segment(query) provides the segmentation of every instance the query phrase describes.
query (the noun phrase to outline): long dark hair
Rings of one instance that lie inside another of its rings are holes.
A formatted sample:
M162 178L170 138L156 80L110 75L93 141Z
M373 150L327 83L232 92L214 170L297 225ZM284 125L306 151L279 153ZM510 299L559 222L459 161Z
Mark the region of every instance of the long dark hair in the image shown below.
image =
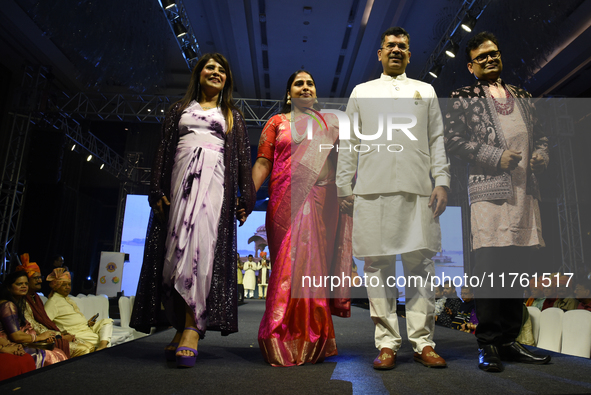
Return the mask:
M212 59L219 63L224 69L226 73L226 81L223 89L220 93L222 96L221 110L226 122L227 128L229 134L233 126L233 119L232 110L241 111L234 105L232 96L233 92L233 78L229 63L224 56L218 53L205 53L198 61L192 72L191 79L184 97L176 103L181 104L180 111L186 109L192 100L199 101L201 93L200 86L200 74L203 69L209 60Z
M299 73L303 72L309 75L312 79L316 88L316 83L314 78L310 72L305 70L300 69L296 71L289 77L283 99L283 105L280 113L287 113L291 112L292 104L287 104L287 96L291 89L291 85L292 85L296 77ZM314 103L313 108L320 111L320 107L318 103Z
M17 271L7 274L5 278L0 287L0 300L6 300L11 302L15 304L17 308L19 321L21 325L25 325L26 321L24 316L25 304L25 297L17 299L11 294L10 288L19 278L24 277L28 278L27 273L23 271Z

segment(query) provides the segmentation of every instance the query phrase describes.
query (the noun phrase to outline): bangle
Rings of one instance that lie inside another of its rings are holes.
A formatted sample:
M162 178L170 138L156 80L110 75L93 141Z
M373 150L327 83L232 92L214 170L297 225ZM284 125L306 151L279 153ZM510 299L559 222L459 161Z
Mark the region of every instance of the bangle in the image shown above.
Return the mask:
M36 339L36 335L34 334L30 334L31 338L31 343L34 343Z

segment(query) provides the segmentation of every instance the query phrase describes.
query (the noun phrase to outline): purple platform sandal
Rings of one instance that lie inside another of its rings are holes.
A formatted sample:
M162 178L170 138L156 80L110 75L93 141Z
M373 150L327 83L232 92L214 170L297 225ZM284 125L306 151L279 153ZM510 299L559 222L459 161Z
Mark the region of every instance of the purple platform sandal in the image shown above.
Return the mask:
M176 355L176 360L177 368L189 368L194 366L198 354L197 350L189 347L178 347L175 352L184 351L189 351L193 352L194 356L182 356ZM183 329L186 330L192 330L198 333L197 329L189 327Z

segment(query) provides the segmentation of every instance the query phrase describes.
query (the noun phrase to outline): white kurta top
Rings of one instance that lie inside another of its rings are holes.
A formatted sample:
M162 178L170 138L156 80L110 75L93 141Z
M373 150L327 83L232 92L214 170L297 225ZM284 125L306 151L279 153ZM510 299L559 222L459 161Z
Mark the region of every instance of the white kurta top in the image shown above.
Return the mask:
M268 285L267 280L267 272L271 270L271 265L269 261L264 261L266 262L266 266L262 266L263 260L262 260L258 262L257 270L259 270L260 281L260 285Z
M435 251L441 250L441 236L438 219L433 219L432 210L427 206L432 190L431 176L435 181L435 186L450 186L449 162L446 155L443 138L443 122L437 97L431 85L408 78L403 74L395 78L382 74L381 78L355 86L348 103L347 114L351 122L351 139L340 139L339 154L336 181L339 197L356 194L353 227L353 251L355 256L361 257L394 255L424 249ZM360 139L355 133L356 119L358 119L358 130L363 134ZM353 190L352 181L356 171L358 176ZM381 127L383 132L379 138L373 138Z
M255 271L257 268L257 263L253 261L246 261L243 265L244 270L243 285L245 290L254 290L256 285L256 280Z
M48 300L45 305L45 309L48 316L58 327L62 331L66 331L70 334L75 335L77 339L83 340L97 347L100 341L99 336L100 329L104 326L113 323L113 320L109 318L99 320L91 327L88 326L88 321L78 308L75 302L68 297L65 297L55 292Z

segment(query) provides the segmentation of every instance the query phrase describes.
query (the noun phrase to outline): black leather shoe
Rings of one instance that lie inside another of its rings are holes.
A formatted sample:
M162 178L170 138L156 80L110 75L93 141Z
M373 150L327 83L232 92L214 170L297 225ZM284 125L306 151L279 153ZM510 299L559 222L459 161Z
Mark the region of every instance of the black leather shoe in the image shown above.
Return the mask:
M496 346L492 345L484 345L479 351L479 368L487 372L502 372L504 369L504 367L499 356Z
M531 352L521 344L517 342L513 342L512 344L500 347L500 355L502 360L509 361L533 364L545 364L551 361L551 355L538 355Z

